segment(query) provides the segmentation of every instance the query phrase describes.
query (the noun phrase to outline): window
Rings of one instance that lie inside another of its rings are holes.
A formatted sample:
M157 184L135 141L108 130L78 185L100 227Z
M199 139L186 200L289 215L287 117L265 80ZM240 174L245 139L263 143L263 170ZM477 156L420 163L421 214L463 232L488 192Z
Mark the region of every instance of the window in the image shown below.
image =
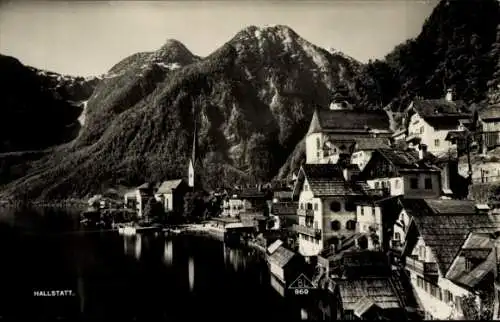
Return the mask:
M314 221L314 229L318 229L318 221Z
M427 190L431 190L432 188L432 178L425 178L425 189Z
M401 180L397 179L395 181L395 189L399 189L400 187L400 181Z
M303 210L304 208L304 207L303 203L300 203L300 209Z
M399 232L395 232L394 237L395 240L401 240L401 236Z
M330 206L330 210L334 212L339 212L341 208L341 206L339 202L335 201L331 202Z
M304 186L304 191L308 191L308 186L306 183Z
M313 208L311 203L307 203L307 210L312 210Z
M345 210L351 212L356 210L356 203L355 205L354 201L350 200L345 204Z
M321 148L320 139L321 138L317 138L316 141L316 148L319 150ZM319 153L318 151L318 155L319 157Z
M469 259L465 259L465 270L468 272L472 270L472 265L470 264L472 264L470 260Z
M317 158L320 158L320 152L318 150L317 154Z
M439 139L435 139L434 142L435 147L439 147L440 145L440 140Z
M331 224L331 228L333 231L337 231L340 230L341 226L340 222L336 220L334 221L332 221Z
M423 134L424 132L424 126L421 126L420 129L420 134Z
M349 230L355 230L356 226L356 221L350 220L349 219L346 223L346 229Z
M452 293L449 291L448 290L444 290L444 301L447 303L453 302L454 298Z
M314 210L317 211L318 209L318 205L316 202L314 205Z
M360 206L360 215L363 216L364 214L364 206Z
M366 215L372 215L372 207L367 207Z
M413 189L418 189L418 178L410 178L410 188Z
M425 246L420 246L419 249L419 258L420 260L424 260L425 259L426 251Z
M379 182L375 182L375 189L379 189L380 187L380 183Z

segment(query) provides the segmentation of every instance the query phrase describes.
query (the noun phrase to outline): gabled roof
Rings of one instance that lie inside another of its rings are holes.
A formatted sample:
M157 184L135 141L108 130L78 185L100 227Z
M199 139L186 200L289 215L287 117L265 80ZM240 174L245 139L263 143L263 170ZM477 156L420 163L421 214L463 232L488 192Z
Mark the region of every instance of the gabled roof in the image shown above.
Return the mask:
M357 301L359 302L356 302L354 310L354 314L359 318L360 318L372 308L377 306L375 302L370 297L366 296L364 296Z
M439 168L429 163L419 159L418 152L413 150L412 151L408 150L382 149L377 149L377 152L384 158L388 161L399 171L440 171Z
M500 216L483 213L476 213L472 206L474 201L463 202L464 209L460 209L456 200L448 200L444 199L439 201L425 199L401 199L403 206L412 219L411 221L416 227L420 235L423 239L426 245L431 248L441 273L445 274L461 248L469 233L472 232L492 233L498 230L500 226Z
M155 183L147 182L145 183L144 183L138 187L136 188L139 190L147 190L156 188L156 184Z
M292 193L293 193L291 189L286 189L288 190L278 190L273 192L273 197L279 199L291 199L292 197Z
M471 232L467 238L458 254L451 265L446 275L447 278L455 283L472 289L476 286L490 273L497 269L497 261L495 252L493 251L495 246L494 241L490 235L491 234L482 234ZM465 262L469 259L480 262L477 265L472 267L472 270L467 271Z
M357 138L356 141L355 151L368 150L384 149L388 149L390 148L389 139L387 138Z
M478 114L481 120L485 121L492 120L490 121L500 119L500 104L496 104L498 105L487 106L479 110Z
M374 130L390 132L390 124L388 116L385 112L381 111L372 112L351 110L347 109L341 110L316 109L314 113L308 133L325 132L340 130L343 131L365 131Z
M269 262L274 264L282 268L286 266L292 259L295 255L294 251L289 250L282 246L279 246L269 257Z
M184 181L181 179L178 179L174 180L170 180L162 182L160 186L157 191L157 193L170 193L178 187Z
M275 215L295 215L297 212L298 206L298 202L276 202L278 203L273 203L271 207L271 213Z
M267 194L267 192L259 189L257 188L243 188L238 194L239 198L243 199L252 198L265 198Z
M283 245L283 241L279 239L278 239L270 245L267 249L267 251L269 254L273 254L279 247Z
M360 300L366 297L370 298L376 305L383 309L397 309L401 308L400 300L389 278L366 278L362 279L356 279L336 280L336 283L339 289L341 299L344 310L356 310L359 306Z

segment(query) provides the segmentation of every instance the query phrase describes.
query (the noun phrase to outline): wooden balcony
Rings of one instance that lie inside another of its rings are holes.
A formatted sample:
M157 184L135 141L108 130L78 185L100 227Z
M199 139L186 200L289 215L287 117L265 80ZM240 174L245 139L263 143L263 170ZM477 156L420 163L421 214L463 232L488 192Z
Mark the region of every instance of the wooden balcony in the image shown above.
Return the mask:
M321 231L320 229L316 229L314 228L301 225L296 225L296 223L293 227L296 232L302 234L310 236L314 238L319 239L321 238Z
M314 210L310 209L300 209L300 207L297 211L298 216L314 216Z
M407 269L417 273L421 275L426 275L433 276L438 275L438 270L437 263L429 263L421 261L417 258L413 256L408 256L406 259L406 264L405 266Z

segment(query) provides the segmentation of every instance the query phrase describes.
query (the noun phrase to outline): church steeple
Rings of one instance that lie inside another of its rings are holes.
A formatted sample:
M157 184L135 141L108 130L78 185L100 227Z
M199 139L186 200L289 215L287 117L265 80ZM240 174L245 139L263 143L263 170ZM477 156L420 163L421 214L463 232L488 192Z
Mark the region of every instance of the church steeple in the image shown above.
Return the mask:
M197 125L196 116L195 114L193 115L194 119L194 125L193 140L191 156L189 161L188 170L188 183L189 187L194 188L195 184L195 171L197 155Z

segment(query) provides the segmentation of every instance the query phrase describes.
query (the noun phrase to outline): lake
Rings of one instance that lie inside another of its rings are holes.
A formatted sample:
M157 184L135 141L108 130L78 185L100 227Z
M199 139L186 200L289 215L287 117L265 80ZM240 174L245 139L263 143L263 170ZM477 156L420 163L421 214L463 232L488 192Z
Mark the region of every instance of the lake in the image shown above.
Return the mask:
M82 231L79 226L78 211L58 210L22 210L0 209L0 318L56 318L100 320L106 318L115 318L129 320L136 318L160 318L170 320L229 318L292 320L305 319L305 314L298 299L281 297L270 285L270 276L265 262L256 251L249 249L230 249L221 242L205 237L186 236L168 237L153 233L126 237L112 231ZM67 295L58 297L35 296L34 291L59 291L68 290Z

